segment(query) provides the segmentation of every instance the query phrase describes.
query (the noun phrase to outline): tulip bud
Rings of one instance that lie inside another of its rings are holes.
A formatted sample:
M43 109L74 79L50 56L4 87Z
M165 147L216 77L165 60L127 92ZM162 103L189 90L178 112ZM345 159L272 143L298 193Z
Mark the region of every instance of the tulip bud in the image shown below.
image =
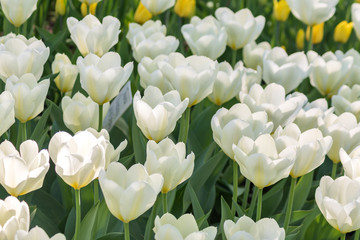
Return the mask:
M62 16L65 15L66 9L66 0L56 0L55 11L57 14Z
M193 16L194 16L196 8L196 0L177 0L176 4L175 5L174 10L177 15L181 17L185 17L189 18Z
M89 10L90 12L90 14L95 15L96 14L96 10L98 3L97 1L96 3L94 3L90 4Z
M38 1L39 0L15 0L17 1L11 0L1 0L1 7L4 14L9 21L16 27L18 27L22 25L31 15L36 9L36 5Z
M336 26L334 34L334 38L335 42L344 43L346 43L348 40L351 34L353 26L353 24L352 22L342 21Z
M312 38L312 43L315 44L316 44L320 43L323 39L324 31L324 22L321 23L313 26L312 25L313 29ZM309 41L310 35L310 26L308 26L306 32L306 37L307 41Z
M84 2L83 2L80 7L80 10L83 17L85 17L88 13L88 5Z
M76 65L72 65L71 61L70 60L66 54L61 54L57 53L55 56L55 60L52 64L52 74L59 73L57 77L54 80L57 87L62 93L65 93L72 90L73 87L78 74L78 70Z
M304 48L305 33L303 29L299 29L296 36L296 45L298 50L303 50Z
M135 12L134 19L134 21L140 24L144 24L144 23L152 18L152 15L146 8L142 3L141 0Z
M277 21L283 21L283 22L287 20L290 13L290 9L286 1L287 0L283 0L277 1L278 0L273 0L274 7L273 8L274 12L274 16Z

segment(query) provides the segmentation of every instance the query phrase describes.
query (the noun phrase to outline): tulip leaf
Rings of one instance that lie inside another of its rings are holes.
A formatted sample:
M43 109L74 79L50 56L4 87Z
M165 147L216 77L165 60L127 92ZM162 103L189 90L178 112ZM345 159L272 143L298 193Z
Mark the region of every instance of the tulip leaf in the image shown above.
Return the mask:
M270 188L271 189L264 194L263 199L263 204L262 215L265 216L269 216L273 215L276 211L278 207L282 201L284 188L287 180L283 179Z
M136 119L135 116L133 116L131 129L132 135L132 143L134 151L135 157L135 161L138 163L144 164L146 159L146 141L136 123Z
M246 212L238 203L233 200L232 199L232 204L234 204L236 211L237 215L240 216L246 215L245 212Z
M203 217L205 215L195 192L191 185L191 183L188 183L187 186L187 191L189 192L191 200L193 213L195 218L195 219L199 219ZM202 219L203 227L208 227L209 225L207 221ZM198 224L200 228L200 224L198 222Z
M310 192L312 185L312 184L314 172L313 170L312 172L305 175L301 177L299 181L296 186L295 191L293 206L293 210L298 210L302 208Z
M229 206L224 199L222 195L221 197L221 216L220 227L220 231L218 231L218 234L222 233L222 239L226 239L224 231L224 222L229 219L232 219L232 216L231 211Z
M104 236L101 237L96 239L97 240L120 240L124 239L124 234L119 232L120 233L109 233Z
M52 105L50 105L43 113L36 125L36 126L31 135L30 138L31 139L35 141L39 141L44 135L47 131L47 127L46 124L52 110ZM41 148L41 146L38 147Z
M71 133L71 132L65 125L63 119L63 114L61 109L54 103L48 99L46 99L46 104L49 108L51 105L52 110L50 114L50 117L53 123L53 125L51 131L51 135L53 135L57 132L61 130L61 131L65 131L69 133Z
M161 203L161 197L162 196L158 195L157 199L154 204L151 210L151 213L148 219L146 224L145 231L144 240L150 240L154 239L154 231L153 233L154 221L155 219L158 214L159 211L158 211L160 203Z
M32 228L36 226L38 226L44 229L46 233L50 236L52 236L60 232L61 231L57 228L57 224L53 221L54 220L47 215L47 210L43 211L38 208L36 208L33 218L30 225L30 228ZM53 207L49 208L47 209L49 210L55 208Z
M83 220L81 221L80 234L79 238L82 240L93 239L95 239L96 226L95 226L97 215L98 209L100 204L99 202L89 210Z

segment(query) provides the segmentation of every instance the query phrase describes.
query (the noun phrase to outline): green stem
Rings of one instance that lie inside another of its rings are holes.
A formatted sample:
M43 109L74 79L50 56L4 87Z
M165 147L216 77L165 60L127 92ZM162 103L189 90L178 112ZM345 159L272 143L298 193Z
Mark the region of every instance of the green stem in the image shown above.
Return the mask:
M289 229L288 228L290 221L292 212L294 197L295 193L295 189L297 180L297 178L291 178L291 184L290 188L288 201L285 218L284 224L284 228L285 232Z
M232 53L232 60L231 64L232 62L232 67L234 68L236 64L237 56L237 50L234 50L233 48Z
M259 192L257 187L254 186L253 194L250 205L248 216L251 218L252 218L254 211L257 197L258 193Z
M346 233L345 233L341 235L341 240L346 240Z
M360 230L359 230L355 231L355 233L354 240L359 240L360 236Z
M163 212L164 214L168 212L167 199L167 193L162 193L162 198L163 208Z
M240 9L243 9L245 4L245 0L240 0Z
M261 218L262 203L262 199L263 189L259 189L258 194L257 208L256 221L259 221Z
M98 131L99 133L102 129L103 117L103 105L99 105L99 114L98 127Z
M80 193L80 189L75 189L75 199L76 217L76 222L75 229L74 240L78 240L79 238L80 229L81 217L81 210Z
M239 169L237 162L233 160L233 199L232 197L233 201L231 210L232 218L236 217L235 216L235 212L236 208L235 203L237 203L238 181L238 167Z
M276 21L275 28L275 46L280 46L280 22L278 21Z
M246 178L245 187L243 199L243 209L246 209L247 208L247 204L248 198L250 187L250 181L247 179Z
M22 123L23 122L19 122L18 130L17 147L18 149L19 147L20 146L22 142L26 141L27 137L26 128L26 122Z
M99 201L99 184L98 179L95 179L94 182L94 205L98 203Z
M307 51L313 50L312 49L313 47L312 42L313 28L313 26L308 26L310 27L310 31L308 43L308 47Z
M179 135L178 142L182 142L186 144L188 136L189 125L190 119L190 112L191 108L189 107L188 106L183 115L181 119L180 126L180 130Z
M331 176L334 180L336 177L337 169L337 165L339 164L333 163L332 171Z
M129 223L124 223L124 230L125 236L125 240L130 240L130 236Z

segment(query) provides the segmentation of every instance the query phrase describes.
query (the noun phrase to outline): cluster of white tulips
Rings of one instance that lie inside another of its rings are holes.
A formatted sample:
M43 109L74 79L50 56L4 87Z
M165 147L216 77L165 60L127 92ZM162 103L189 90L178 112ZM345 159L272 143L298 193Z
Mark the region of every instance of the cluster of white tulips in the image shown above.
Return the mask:
M316 204L329 224L341 233L344 240L346 233L360 230L360 53L354 49L318 54L309 47L307 52L288 53L284 48L274 47L268 42L255 43L265 27L265 16L254 16L247 7L235 12L226 7L221 7L203 19L195 15L180 31L187 44L167 34L168 27L159 20L148 20L144 24L130 23L126 39L130 45L135 62L123 64L119 53L112 51L119 40L121 22L115 17L107 16L100 20L91 13L80 20L70 16L66 21L70 37L80 55L74 65L65 53L57 53L51 65L54 81L61 95L62 120L70 132L58 131L49 138L47 149L39 150L40 144L30 139L28 122L41 117L50 85L50 77L43 77L44 67L50 56L50 49L41 40L11 33L0 38L0 77L5 87L0 96L0 134L5 139L0 145L0 184L10 196L0 201L0 240L52 239L63 240L66 236L59 233L50 238L40 225L30 229L30 210L27 202L18 200L25 195L41 188L52 161L57 175L74 190L76 214L74 240L81 239L81 190L92 183L95 205L103 199L112 215L122 222L125 240L130 240L129 224L154 206L158 198L162 198L162 215L149 216L155 240L213 240L221 234L228 240L249 239L272 239L283 240L290 232L295 191L299 179L306 175L312 178L315 170L322 165L327 157L334 163L331 176L322 176L315 193ZM191 214L172 214L173 205L168 203L169 195L191 178L196 167L195 153L187 146L190 123L193 119L192 108L207 99L218 107L210 122L213 140L232 161L233 179L231 214L223 219L219 226L210 226L200 229L200 221ZM147 140L144 164L138 162L127 169L118 159L129 143L125 138L115 147L110 140L110 134L102 125L120 91L133 74L143 89L138 89L133 96L132 109L135 119L133 128L138 127ZM328 20L334 15L339 0L285 0L295 17L310 27L310 37L315 25ZM280 224L274 219L262 217L263 194L271 187L286 177L291 179L286 211ZM22 25L36 9L37 0L0 0L3 13L16 28ZM175 5L175 0L140 0L151 16L159 15ZM298 88L306 81L324 97L311 102ZM360 4L354 3L351 7L351 16L357 36L360 41ZM239 205L239 170L245 181L243 199ZM15 122L18 126L18 136L15 143L10 142L11 127ZM229 46L233 58L228 61L218 62ZM189 48L194 55L188 56L176 50L185 46ZM255 220L248 209L250 201L252 206L257 203ZM83 91L73 92L77 80ZM101 1L81 0L85 4L90 5ZM243 61L237 61L240 48L243 54ZM235 97L239 102L230 106ZM341 161L342 171L337 169ZM226 103L229 108L220 107Z

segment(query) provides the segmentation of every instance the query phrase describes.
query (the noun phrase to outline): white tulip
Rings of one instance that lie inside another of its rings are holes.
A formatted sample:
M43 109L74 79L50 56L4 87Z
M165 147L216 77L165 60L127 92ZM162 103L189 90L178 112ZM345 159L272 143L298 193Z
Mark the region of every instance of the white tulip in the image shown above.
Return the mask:
M134 113L137 121L137 125L141 130L147 139L151 140L160 141L170 134L175 128L177 120L181 117L187 106L189 101L188 99L181 101L179 93L175 90L169 92L163 95L159 89L152 86L148 86L145 90L143 99L141 96L139 90L135 95L133 101Z
M243 59L246 66L255 70L257 70L258 65L259 66L263 69L263 59L264 55L267 51L271 50L271 44L265 41L258 44L257 45L255 41L252 41L245 46L243 50Z
M264 81L268 84L273 83L277 83L281 85L285 88L285 92L288 93L298 87L304 79L308 77L310 68L308 62L306 55L302 52L298 52L288 55L284 49L280 47L276 47L264 54L263 65L263 77Z
M4 42L0 44L0 78L5 82L11 75L15 75L19 78L26 73L33 73L38 81L41 77L43 72L43 67L46 62L48 58L50 53L50 49L40 40L39 40L34 37L27 39L21 35L10 35Z
M10 91L4 91L4 92L0 94L0 117L1 121L0 128L0 135L1 135L7 131L12 125L15 121L15 112L14 108L15 104L15 100L12 95Z
M62 54L56 53L54 61L51 66L53 75L54 74L59 73L57 77L54 80L57 87L62 93L65 93L71 91L75 83L78 73L78 71L77 66L72 64L70 60L66 54Z
M359 101L360 93L360 85L356 84L350 88L349 86L345 85L341 86L341 87L336 95L333 95L331 100L332 104L335 108L335 112L338 116L339 115L345 112L349 112L355 115L358 121L360 120L360 99Z
M28 72L19 78L13 75L7 79L5 89L10 91L15 100L15 116L20 122L24 123L34 118L42 112L44 108L44 104L48 91L50 83L49 79L45 79L38 83L34 75Z
M241 81L242 83L241 92L246 93L248 93L250 89L255 83L260 84L262 80L262 69L259 65L257 68L257 70L256 70L249 68L244 67L244 63L241 61L240 61L235 65L235 69L237 69L239 68L243 73ZM239 101L240 100L239 95L238 93L236 96L236 97Z
M155 15L159 15L161 13L174 6L175 2L175 0L141 0L141 2L150 13L155 16Z
M354 23L353 27L354 27L357 38L360 40L360 3L353 3L351 7L352 22Z
M114 52L109 52L104 54L101 58L91 53L84 58L80 57L77 60L77 65L79 69L80 75L80 80L82 88L88 93L92 100L101 105L110 101L119 94L119 91L129 78L132 72L133 68L133 62L128 63L123 67L121 67L121 59L119 54Z
M308 25L312 26L326 21L330 19L334 15L336 8L336 6L339 0L301 0L303 1L295 0L286 0L290 8L293 15L298 19Z
M354 58L353 64L349 71L346 82L345 82L347 85L352 86L356 84L359 84L360 86L360 80L358 76L360 75L360 53L354 49L353 48L344 53L338 49L335 53L337 59L341 60L347 57L353 57L353 60Z
M147 150L146 161L144 165L149 174L160 173L164 178L164 184L161 191L162 193L166 193L174 189L180 184L190 178L193 172L194 168L194 162L195 156L193 152L186 156L185 144L182 142L175 144L170 138L164 138L161 142L157 143L151 140L147 142Z
M50 238L49 237L45 231L41 228L37 226L33 228L28 232L23 230L19 230L16 232L15 239L13 240L66 240L65 236L63 234L59 233Z
M145 167L140 164L134 164L128 171L120 162L114 162L109 165L107 172L103 170L100 172L99 179L100 185L108 208L114 216L125 223L127 223L137 218L153 206L163 184L163 177L159 174L155 174L149 175L146 170Z
M1 0L1 7L4 14L9 21L16 27L20 27L32 14L36 9L38 0Z
M339 154L342 165L344 169L345 175L351 178L352 179L360 178L360 146L358 146L355 148L348 154L347 153L343 148L340 149Z
M96 54L101 57L111 49L118 41L118 36L120 32L120 22L117 18L110 16L104 17L102 23L93 15L89 14L80 21L73 17L69 17L67 20L67 24L70 34L71 39L73 40L82 55L85 56L90 53Z
M219 57L225 52L227 40L227 34L225 29L214 17L210 15L202 19L196 16L192 17L190 23L186 24L181 27L181 31L183 36L190 48L193 54L198 55L205 56L215 60Z
M239 49L243 47L247 44L257 39L261 33L264 27L265 23L265 17L261 16L254 17L248 8L242 9L235 13L227 7L223 7L217 9L215 13L216 17L225 28L228 35L227 45L234 50Z

